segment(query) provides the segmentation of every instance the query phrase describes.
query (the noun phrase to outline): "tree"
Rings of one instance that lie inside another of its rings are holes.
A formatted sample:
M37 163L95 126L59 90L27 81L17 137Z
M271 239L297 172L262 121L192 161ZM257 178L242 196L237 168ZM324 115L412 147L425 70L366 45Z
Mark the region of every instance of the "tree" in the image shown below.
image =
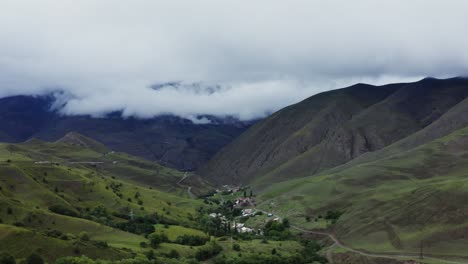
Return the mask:
M247 196L246 191L244 189L243 197L246 198Z
M176 259L179 258L180 254L174 249L172 249L167 256L170 258Z
M276 248L273 248L271 253L272 255L276 255L277 253Z
M1 253L0 256L0 264L16 264L16 261L14 257L7 253Z
M155 254L153 250L151 250L147 252L146 255L147 259L150 260L154 260L155 258Z
M160 244L164 242L168 242L168 237L163 233L159 233L161 234L155 234L151 235L150 240L151 245L153 248L157 248Z
M81 232L79 236L79 239L82 241L89 241L90 239L89 234L86 232Z
M253 195L253 191L251 189L250 191L250 197L254 196Z
M42 257L35 253L30 254L26 261L27 264L44 264L44 261Z

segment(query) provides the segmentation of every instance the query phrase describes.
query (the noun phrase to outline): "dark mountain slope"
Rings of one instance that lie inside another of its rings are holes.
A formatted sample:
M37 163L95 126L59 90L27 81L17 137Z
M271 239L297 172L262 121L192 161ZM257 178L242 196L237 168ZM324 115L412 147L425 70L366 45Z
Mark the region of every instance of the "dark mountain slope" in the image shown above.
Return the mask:
M378 87L361 84L342 89L316 95L300 103L284 109L254 126L216 155L210 163L201 170L202 174L217 182L226 182L245 183L255 181L259 185L313 174L345 163L365 153L381 149L422 129L432 123L468 96L468 80L461 78L442 80L428 78L415 83L389 85Z
M87 116L63 116L49 109L55 98L49 97L16 96L0 99L0 142L21 142L33 137L49 141L55 141L61 138L69 132L75 131L103 143L107 147L113 150L125 152L159 162L168 166L184 170L194 170L211 158L215 153L245 130L252 123L239 121L232 119L224 119L211 117L213 124L195 124L188 120L172 116L162 116L144 120L132 118L122 119L119 114L112 114L102 118L94 118Z
M17 142L26 140L40 130L54 114L49 111L52 101L50 97L12 96L14 97L0 98L0 142Z
M468 98L465 99L449 110L437 120L428 126L413 134L393 144L378 151L367 153L343 165L329 171L331 172L336 171L351 167L361 163L369 162L401 153L409 150L413 148L444 136L452 132L462 128L468 126Z

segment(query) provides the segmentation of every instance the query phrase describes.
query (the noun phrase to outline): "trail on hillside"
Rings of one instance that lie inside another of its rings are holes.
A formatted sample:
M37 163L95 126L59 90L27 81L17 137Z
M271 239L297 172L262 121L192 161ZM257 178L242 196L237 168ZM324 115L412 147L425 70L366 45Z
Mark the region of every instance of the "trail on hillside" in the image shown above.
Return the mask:
M324 236L328 237L334 242L326 252L326 257L329 263L333 263L333 249L337 247L341 248L346 250L366 257L381 258L391 259L408 258L419 258L420 256L419 254L415 254L407 253L409 254L390 253L384 254L374 253L370 253L352 248L343 244L336 236L332 234L327 232L307 230L297 226L291 225L291 229L292 228L302 232L312 234ZM424 259L437 261L442 263L455 264L468 264L468 261L463 262L443 259L438 258L429 256L424 256ZM277 215L272 212L268 212L260 209L256 209L254 205L252 204L250 205L256 210L267 214L271 213L273 217L277 217L277 218L281 219L283 218Z
M191 199L195 199L197 198L196 195L195 195L191 192L192 186L188 186L180 184L191 175L186 172L185 171L183 178L177 182L177 185L184 188L185 187L187 188L187 192L189 196Z
M302 232L312 234L326 236L330 238L334 243L331 249L335 247L339 247L346 250L366 257L381 258L393 259L402 258L419 258L419 254L399 254L397 253L393 254L387 253L389 254L370 253L363 251L357 250L345 245L331 233L316 231L306 230L296 226L291 226L291 228L295 229ZM424 259L433 260L438 261L443 263L458 264L468 264L468 262L464 262L448 260L428 256L424 256ZM327 252L327 259L331 260L332 253L329 249Z

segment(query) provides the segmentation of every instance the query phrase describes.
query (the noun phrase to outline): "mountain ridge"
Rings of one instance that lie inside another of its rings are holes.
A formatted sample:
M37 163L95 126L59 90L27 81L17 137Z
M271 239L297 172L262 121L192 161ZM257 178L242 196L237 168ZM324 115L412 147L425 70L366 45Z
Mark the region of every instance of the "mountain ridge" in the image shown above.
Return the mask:
M468 97L468 79L464 78L437 79L427 78L417 82L376 86L357 84L347 88L330 91L313 96L299 103L281 110L252 127L216 154L208 164L200 169L199 173L216 182L223 181L246 184L261 176L266 180L263 184L311 175L346 163L368 152L374 152L413 134L433 123L453 107ZM274 157L275 153L280 153L282 157Z

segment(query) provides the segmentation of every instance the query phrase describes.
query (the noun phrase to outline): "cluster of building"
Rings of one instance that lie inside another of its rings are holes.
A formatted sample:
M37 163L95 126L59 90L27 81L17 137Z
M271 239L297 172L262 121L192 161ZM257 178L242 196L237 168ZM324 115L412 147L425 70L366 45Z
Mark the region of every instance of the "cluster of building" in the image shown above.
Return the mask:
M246 225L242 223L236 223L231 227L234 228L240 233L250 233L254 232L254 229L244 226Z
M219 193L223 192L224 193L233 193L233 194L240 191L240 187L239 186L235 186L223 185L220 189L216 189L216 192Z
M234 205L236 207L243 207L256 206L255 199L252 197L240 197L235 200Z

